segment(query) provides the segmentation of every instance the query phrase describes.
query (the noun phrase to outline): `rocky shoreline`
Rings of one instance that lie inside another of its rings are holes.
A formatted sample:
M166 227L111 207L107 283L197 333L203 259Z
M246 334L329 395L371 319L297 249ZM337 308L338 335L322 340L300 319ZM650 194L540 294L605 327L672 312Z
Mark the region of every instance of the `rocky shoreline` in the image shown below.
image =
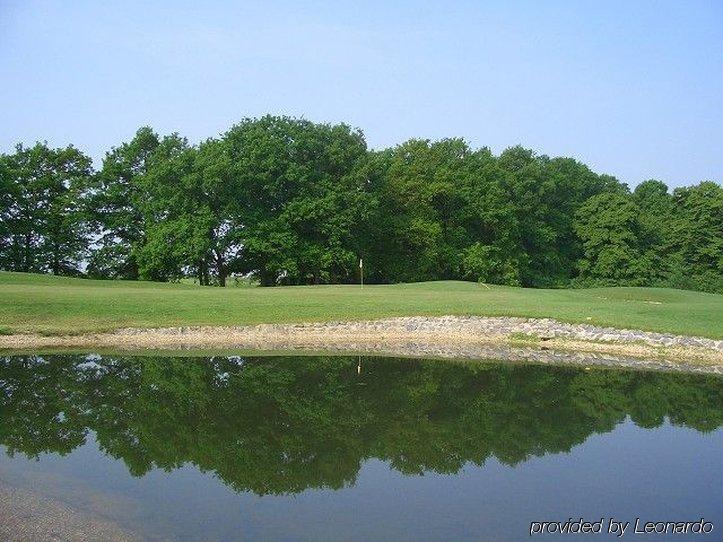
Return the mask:
M124 529L112 520L90 511L82 511L59 499L47 496L37 491L20 489L0 483L0 539L7 542L36 542L59 541L104 542L137 542L141 540L139 536Z
M553 319L541 319L506 317L445 316L441 317L404 317L370 321L276 324L230 327L184 327L149 329L128 328L106 333L61 336L17 335L0 336L0 349L18 351L46 349L114 349L123 351L154 350L238 349L266 351L321 351L470 359L486 359L642 367L723 373L723 340L559 322Z

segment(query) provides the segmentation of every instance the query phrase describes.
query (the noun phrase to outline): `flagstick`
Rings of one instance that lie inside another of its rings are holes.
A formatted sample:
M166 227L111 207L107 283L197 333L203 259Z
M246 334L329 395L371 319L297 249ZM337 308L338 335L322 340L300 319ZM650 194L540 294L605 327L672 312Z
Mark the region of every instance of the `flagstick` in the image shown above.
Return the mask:
M363 276L363 260L360 258L359 266L360 270L360 278L361 288L362 290L364 285Z

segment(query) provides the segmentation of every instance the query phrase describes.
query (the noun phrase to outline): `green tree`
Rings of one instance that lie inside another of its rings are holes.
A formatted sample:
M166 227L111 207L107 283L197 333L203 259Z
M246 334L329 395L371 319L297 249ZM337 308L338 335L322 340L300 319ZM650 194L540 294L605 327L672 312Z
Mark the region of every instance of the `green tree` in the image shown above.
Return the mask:
M89 231L83 210L83 198L92 172L90 159L74 147L51 149L44 143L38 143L32 147L17 146L14 154L2 156L0 170L3 188L2 203L3 207L0 213L0 249L0 268L29 272L51 272L55 274L75 275L80 273L80 267L89 243Z
M675 286L714 292L723 292L723 187L713 182L707 181L694 186L676 188L673 193L677 212L672 225L673 253L677 267L672 273Z
M504 171L500 168L497 160L486 147L471 154L466 158L468 174L464 180L460 189L463 202L459 215L459 222L465 233L464 247L458 257L460 264L460 278L499 284L521 285L521 269L524 259L521 249L521 237L520 226L514 205L505 190L504 181Z
M189 146L186 140L174 134L163 139L149 160L148 172L139 181L147 198L141 205L147 227L147 241L139 250L140 277L155 280L168 280L190 272L197 276L200 284L208 285L212 274L218 285L225 286L228 274L238 266L237 256L241 248L243 224L239 222L244 196L230 160L227 145L224 141L208 140L197 148Z
M237 221L241 226L242 244L240 270L254 273L264 286L278 283L297 284L351 281L355 275L358 252L357 229L369 212L371 200L367 191L365 173L366 145L361 133L343 125L314 124L309 121L267 116L256 120L248 119L235 126L224 135L228 158L233 165L233 177L243 195L242 208Z
M379 245L374 252L380 277L392 282L457 278L459 268L458 257L466 241L466 234L458 219L464 202L460 188L467 175L466 160L471 151L462 139L449 139L436 142L415 139L406 142L380 156L384 169L382 182L377 185L379 206L377 222Z
M562 158L551 159L544 155L538 156L531 150L517 146L505 150L500 156L498 162L504 173L504 184L507 196L514 206L519 232L520 246L516 260L520 263L520 281L523 286L544 287L567 285L576 272L576 263L581 255L582 248L573 224L576 213L588 198L599 193L625 190L613 177L596 175L585 166L574 160Z
M0 268L5 269L9 269L13 267L12 263L18 256L13 254L14 230L18 226L14 224L14 211L13 206L17 198L18 187L12 176L13 174L13 160L12 156L4 154L0 154Z
M91 276L101 278L138 279L139 273L136 251L145 243L146 233L146 226L140 207L145 198L139 186L139 179L147 172L147 161L159 143L159 138L151 128L146 126L139 129L132 140L108 152L103 161L102 169L96 177L93 188L87 204L89 214L98 232L98 237L95 248L89 259L88 272Z
M638 210L639 235L641 268L647 270L643 279L646 286L665 285L672 271L671 267L675 265L676 260L673 253L673 230L672 226L675 220L676 212L674 200L663 182L655 180L647 180L637 186L633 192L633 200Z
M262 285L336 283L358 281L358 259L363 257L368 282L401 282L449 279L463 279L530 287L560 287L589 284L668 286L723 292L723 189L712 181L670 192L663 182L652 180L641 183L631 194L627 186L570 158L551 158L516 145L495 156L486 148L474 150L462 139L410 140L393 148L369 152L362 133L345 125L318 124L301 119L268 116L244 120L219 138L192 145L177 133L161 139L149 126L139 129L132 140L108 151L100 172L93 174L89 159L74 147L51 149L43 143L0 156L0 268L23 271L78 275L84 268L90 277L159 280L196 276L200 284L225 284L229 274L242 273L257 277Z
M628 285L644 284L651 270L645 265L640 248L640 223L639 210L629 193L603 193L590 198L577 212L575 228L583 244L583 257L579 264L581 278L604 284L617 285L630 284Z

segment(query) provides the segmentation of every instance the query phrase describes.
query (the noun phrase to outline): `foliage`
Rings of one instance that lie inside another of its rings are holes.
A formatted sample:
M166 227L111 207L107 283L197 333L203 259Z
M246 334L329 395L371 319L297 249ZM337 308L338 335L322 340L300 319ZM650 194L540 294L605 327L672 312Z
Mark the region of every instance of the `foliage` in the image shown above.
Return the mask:
M673 219L670 244L676 257L677 268L672 269L676 277L687 276L686 280L676 286L715 292L723 292L723 187L713 182L703 182L696 186L677 188L673 193L677 211Z
M364 169L366 145L361 133L343 125L314 124L308 121L267 116L257 120L247 119L233 127L224 135L230 172L240 194L240 208L238 213L242 242L239 270L258 276L262 285L348 282L354 277L359 254L355 231L368 214L371 203L366 188Z
M99 172L92 172L88 159L72 147L53 150L42 144L0 156L0 269L86 275L91 277L174 281L193 276L200 285L225 285L229 277L251 277L265 286L357 282L359 258L364 258L367 283L386 283L462 279L498 284L553 288L587 285L669 286L723 293L723 188L710 181L672 191L659 180L644 181L631 193L627 186L570 158L551 158L516 145L495 156L487 148L473 149L461 138L434 141L415 139L382 151L369 151L362 133L344 124L323 124L287 117L267 116L240 122L219 137L193 145L177 134L160 137L149 127L141 127L132 139L107 152Z
M101 171L94 177L93 188L87 200L87 206L97 232L96 249L92 252L88 266L88 274L95 278L114 278L135 279L139 278L137 251L145 243L146 231L140 204L146 199L139 185L139 179L146 173L148 161L159 144L159 136L149 127L141 127L131 141L109 151L104 158Z
M10 270L30 272L50 272L57 275L80 275L80 264L86 255L89 242L89 231L83 208L83 199L91 173L91 160L74 147L53 149L41 142L32 147L17 146L14 154L0 156L0 204L0 267Z
M578 264L581 280L589 280L587 284L665 286L723 293L723 188L712 182L676 189L671 196L663 182L651 180L640 184L632 194L626 191L600 194L587 200L576 214L575 229L583 244L584 254Z

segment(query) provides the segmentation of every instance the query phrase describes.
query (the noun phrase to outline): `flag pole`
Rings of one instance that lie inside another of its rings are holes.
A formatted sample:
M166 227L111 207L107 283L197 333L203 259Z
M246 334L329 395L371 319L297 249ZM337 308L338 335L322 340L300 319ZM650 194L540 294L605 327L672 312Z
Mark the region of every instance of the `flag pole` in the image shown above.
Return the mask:
M361 288L362 290L364 285L363 276L363 260L361 257L359 262L360 274L360 282Z

